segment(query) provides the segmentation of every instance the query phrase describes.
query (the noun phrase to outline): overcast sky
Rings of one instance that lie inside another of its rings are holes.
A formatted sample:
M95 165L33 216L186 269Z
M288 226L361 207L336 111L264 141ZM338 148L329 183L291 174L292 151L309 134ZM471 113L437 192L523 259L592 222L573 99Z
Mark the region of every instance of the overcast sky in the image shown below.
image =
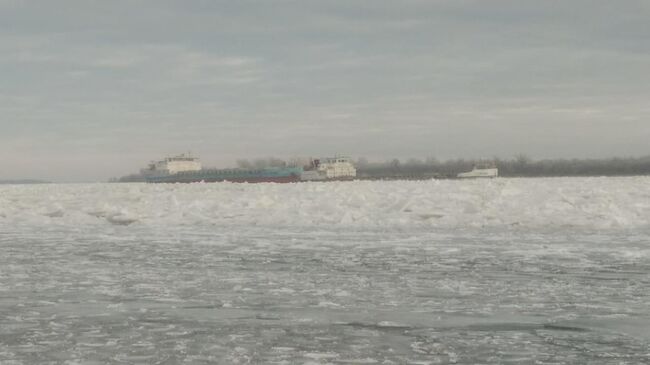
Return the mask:
M272 1L158 0L0 1L0 178L39 178L60 181L102 180L136 171L152 159L190 150L214 167L234 165L236 158L314 156L341 154L378 160L394 157L509 157L522 152L534 158L631 156L650 155L650 1L644 0L475 0L372 0Z

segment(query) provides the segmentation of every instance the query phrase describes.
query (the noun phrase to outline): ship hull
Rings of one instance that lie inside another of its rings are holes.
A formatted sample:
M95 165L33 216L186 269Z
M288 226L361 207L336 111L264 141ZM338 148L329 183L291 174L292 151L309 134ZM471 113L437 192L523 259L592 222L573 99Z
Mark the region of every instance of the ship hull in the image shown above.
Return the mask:
M346 176L344 177L340 177L328 178L326 177L317 179L311 178L301 178L300 181L303 182L338 182L353 181L359 179L355 176Z
M206 182L223 182L246 183L289 183L298 182L300 179L296 176L289 176L285 177L269 177L247 178L235 178L225 179L219 180L220 179L209 180L204 181Z
M201 182L208 183L221 182L244 183L292 183L301 181L299 177L260 177L254 178L200 178L178 179L162 179L158 178L152 179L147 179L147 182L152 183L196 183Z
M195 172L187 172L172 174L153 176L147 176L146 181L150 183L188 183L207 182L205 183L218 182L249 183L288 183L299 182L302 170L299 168L267 168L269 169L253 170L238 169L226 170L203 170Z

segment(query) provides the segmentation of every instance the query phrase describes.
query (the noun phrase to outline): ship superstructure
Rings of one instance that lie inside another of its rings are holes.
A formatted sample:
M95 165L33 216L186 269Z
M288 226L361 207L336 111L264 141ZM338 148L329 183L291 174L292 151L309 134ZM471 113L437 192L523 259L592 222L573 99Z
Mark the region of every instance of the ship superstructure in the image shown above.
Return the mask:
M188 154L182 154L176 156L168 157L159 161L152 161L146 169L142 169L141 173L146 176L153 175L170 175L182 172L195 171L199 171L202 169L202 165L199 159Z
M344 180L350 180L356 177L357 172L350 158L341 156L336 157L317 159L312 160L309 166L306 168L301 177L302 181Z

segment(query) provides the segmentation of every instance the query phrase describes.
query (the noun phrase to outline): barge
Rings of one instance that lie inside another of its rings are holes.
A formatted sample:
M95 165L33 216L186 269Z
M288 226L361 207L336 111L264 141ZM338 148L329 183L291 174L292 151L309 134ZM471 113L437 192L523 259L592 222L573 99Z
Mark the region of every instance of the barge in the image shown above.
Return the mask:
M224 169L204 169L199 159L188 154L177 155L179 156L168 157L160 161L153 162L145 169L141 170L141 174L148 183L182 183L205 182L224 182L253 183L270 182L281 183L300 182L303 171L302 167L273 167L254 169L244 169L240 168Z

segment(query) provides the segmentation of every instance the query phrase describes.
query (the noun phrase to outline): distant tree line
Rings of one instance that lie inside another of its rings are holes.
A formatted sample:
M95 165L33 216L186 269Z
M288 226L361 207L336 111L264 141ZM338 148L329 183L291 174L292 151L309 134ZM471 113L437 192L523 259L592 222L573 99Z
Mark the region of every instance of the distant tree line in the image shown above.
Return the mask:
M635 158L585 159L554 159L534 160L524 155L518 155L510 159L456 159L440 161L435 158L402 160L394 159L382 162L370 162L364 158L359 158L356 163L359 178L398 178L455 177L458 173L469 171L476 166L493 166L499 168L499 176L510 177L600 176L617 176L650 175L650 156Z
M267 158L260 158L252 160L244 159L240 159L236 161L238 168L247 169L259 169L273 167L286 167L290 162L285 161L285 160L273 157L269 157Z
M371 162L364 158L358 158L355 162L359 178L436 178L454 177L459 173L469 171L478 166L493 166L499 168L499 176L510 177L542 177L565 176L614 176L637 175L650 175L650 156L634 158L584 159L552 159L534 160L523 154L519 154L509 159L494 158L490 159L453 159L441 161L433 157L422 159L413 158L405 160L401 160L396 158L381 162ZM251 160L243 159L237 160L237 167L242 168L259 168L293 166L309 166L309 159L297 158L286 161L280 158L270 157Z

